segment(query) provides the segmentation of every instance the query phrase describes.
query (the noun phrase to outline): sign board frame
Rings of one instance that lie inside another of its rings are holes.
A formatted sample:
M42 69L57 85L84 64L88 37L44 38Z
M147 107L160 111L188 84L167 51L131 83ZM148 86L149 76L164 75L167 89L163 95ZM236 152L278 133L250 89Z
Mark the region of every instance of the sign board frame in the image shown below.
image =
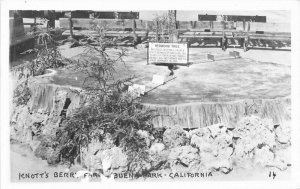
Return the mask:
M158 44L175 44L186 45L187 52L186 59L186 63L181 63L173 62L175 63L163 62L157 62L153 63L151 62L150 64L149 59L149 51L150 45L151 43L156 44L152 42L150 42L148 43L147 54L147 64L150 65L148 64L163 65L181 65L188 66L189 64L189 47L188 43L155 43Z

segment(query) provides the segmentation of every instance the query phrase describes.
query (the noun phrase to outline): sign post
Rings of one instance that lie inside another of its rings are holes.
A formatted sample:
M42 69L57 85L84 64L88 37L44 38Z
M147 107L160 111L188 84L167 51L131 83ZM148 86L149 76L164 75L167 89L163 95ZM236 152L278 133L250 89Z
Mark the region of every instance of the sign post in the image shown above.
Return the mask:
M189 60L189 54L188 45L185 43L149 43L147 62L149 64L166 64L183 65L187 65Z

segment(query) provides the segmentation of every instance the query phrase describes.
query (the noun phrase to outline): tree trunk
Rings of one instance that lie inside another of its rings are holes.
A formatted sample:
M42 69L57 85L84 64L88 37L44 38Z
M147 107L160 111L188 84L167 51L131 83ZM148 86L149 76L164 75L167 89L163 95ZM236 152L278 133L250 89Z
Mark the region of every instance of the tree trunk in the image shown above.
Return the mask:
M169 42L178 42L178 37L176 23L176 14L177 14L176 10L169 10L168 14L169 24Z

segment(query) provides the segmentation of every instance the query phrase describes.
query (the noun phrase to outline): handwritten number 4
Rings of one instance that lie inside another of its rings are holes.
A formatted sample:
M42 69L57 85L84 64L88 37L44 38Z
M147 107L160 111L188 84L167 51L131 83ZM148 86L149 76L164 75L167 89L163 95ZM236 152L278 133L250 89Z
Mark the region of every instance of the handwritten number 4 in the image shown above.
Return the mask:
M276 176L276 173L273 171L270 171L269 173L269 177L272 177L274 180Z

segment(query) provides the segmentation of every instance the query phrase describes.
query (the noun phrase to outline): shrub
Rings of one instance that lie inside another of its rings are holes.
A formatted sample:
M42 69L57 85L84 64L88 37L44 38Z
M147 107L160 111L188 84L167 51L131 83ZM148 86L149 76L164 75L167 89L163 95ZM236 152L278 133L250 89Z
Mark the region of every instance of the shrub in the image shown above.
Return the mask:
M155 42L163 43L167 43L174 42L173 36L176 36L177 34L176 30L175 17L176 17L174 11L169 11L168 14L165 14L160 16L156 16L153 20L154 25L152 29L156 33L155 38Z
M145 139L138 134L139 129L149 133L153 133L153 126L150 120L154 117L153 110L143 109L139 98L133 97L127 90L127 86L131 84L133 76L129 76L125 78L119 78L116 68L117 64L124 63L122 57L126 56L126 51L121 48L116 48L117 52L113 55L107 53L107 49L113 45L114 41L109 39L104 38L103 30L98 28L99 38L92 39L100 45L98 47L87 45L89 54L96 56L90 59L86 58L82 58L76 65L76 69L86 73L87 77L84 83L83 88L88 98L88 100L70 116L65 119L58 135L57 138L61 146L61 157L72 164L76 158L80 156L81 149L87 147L91 141L103 141L106 135L110 134L115 145L122 148L128 156L129 162L136 162L137 157L144 158L148 147Z
M37 51L37 55L35 59L28 64L24 65L31 71L31 75L36 76L45 74L46 69L63 67L65 65L63 61L63 59L59 51L56 46L57 45L53 38L53 34L51 34L51 31L38 31L31 33L36 36L35 37L38 45L43 47L40 49L35 49L34 51ZM28 51L31 52L33 51L32 49Z
M17 106L22 105L26 105L30 99L32 94L29 87L28 86L28 77L26 80L19 84L18 85L14 91L13 97L13 101Z

